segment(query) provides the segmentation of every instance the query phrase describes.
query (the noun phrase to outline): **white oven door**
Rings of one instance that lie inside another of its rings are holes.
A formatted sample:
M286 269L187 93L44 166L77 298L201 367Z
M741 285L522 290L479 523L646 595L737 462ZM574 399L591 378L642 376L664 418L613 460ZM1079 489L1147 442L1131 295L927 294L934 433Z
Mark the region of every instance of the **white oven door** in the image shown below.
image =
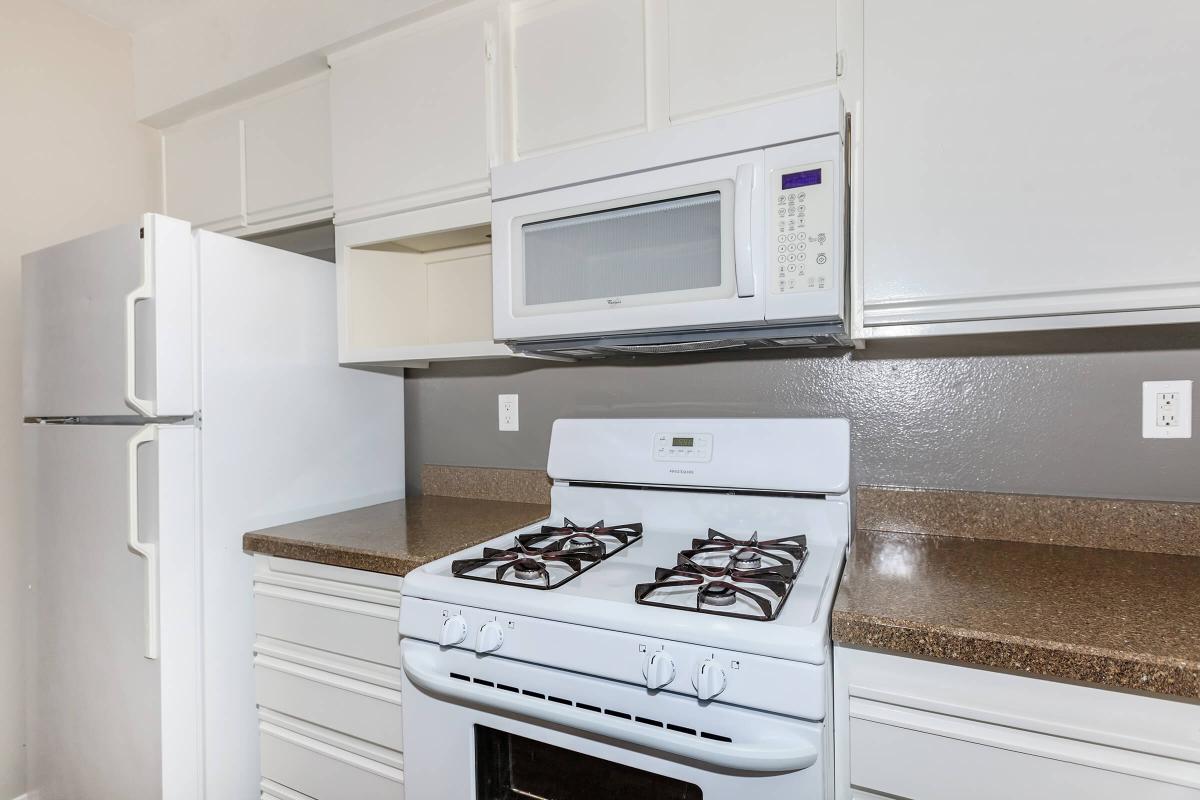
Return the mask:
M689 163L493 202L493 314L497 340L576 337L655 329L742 325L763 321L765 314L765 156L761 150Z
M812 800L828 797L824 751L828 741L824 725L718 703L700 704L696 699L497 657L482 657L461 649L443 650L427 642L407 638L402 644L404 670L405 794L411 800L505 800L534 797L546 800L664 800L745 800Z

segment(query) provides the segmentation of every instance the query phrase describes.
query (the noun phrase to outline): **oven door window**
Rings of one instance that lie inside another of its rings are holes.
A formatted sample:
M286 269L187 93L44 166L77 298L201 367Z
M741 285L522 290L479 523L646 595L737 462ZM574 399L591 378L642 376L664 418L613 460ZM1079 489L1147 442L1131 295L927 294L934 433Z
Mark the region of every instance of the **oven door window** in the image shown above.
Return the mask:
M524 305L530 309L566 309L563 304L603 303L611 299L676 294L682 297L718 294L727 288L730 256L727 243L731 221L720 189L571 215L525 222L521 228L524 271Z
M702 800L702 791L695 785L475 724L476 800L527 800L533 798L549 800Z

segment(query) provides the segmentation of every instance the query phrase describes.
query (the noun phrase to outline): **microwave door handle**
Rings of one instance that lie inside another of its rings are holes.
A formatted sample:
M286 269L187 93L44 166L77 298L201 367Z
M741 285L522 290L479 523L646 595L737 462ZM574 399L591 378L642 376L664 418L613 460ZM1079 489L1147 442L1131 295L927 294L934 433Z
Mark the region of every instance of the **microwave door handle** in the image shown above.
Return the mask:
M751 297L755 295L755 283L752 242L752 231L753 197L755 185L755 163L740 164L736 170L734 208L734 262L737 297Z

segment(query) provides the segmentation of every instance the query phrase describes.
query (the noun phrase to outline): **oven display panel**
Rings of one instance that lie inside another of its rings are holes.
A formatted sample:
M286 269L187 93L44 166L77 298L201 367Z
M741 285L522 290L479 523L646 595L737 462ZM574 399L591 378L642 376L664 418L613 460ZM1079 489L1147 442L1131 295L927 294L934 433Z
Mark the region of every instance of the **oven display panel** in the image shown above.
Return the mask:
M706 433L689 433L662 432L654 434L652 446L653 459L657 461L680 462L708 462L712 460L713 435Z

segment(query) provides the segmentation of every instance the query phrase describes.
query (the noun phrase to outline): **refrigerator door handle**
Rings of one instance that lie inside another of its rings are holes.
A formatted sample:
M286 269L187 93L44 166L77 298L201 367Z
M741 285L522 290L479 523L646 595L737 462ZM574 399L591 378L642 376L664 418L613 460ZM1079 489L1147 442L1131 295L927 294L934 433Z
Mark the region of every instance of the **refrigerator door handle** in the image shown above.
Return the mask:
M135 312L138 301L153 299L152 235L146 232L143 256L143 282L125 297L125 402L128 407L142 416L151 418L156 416L155 402L137 397L136 382L136 325Z
M129 510L128 549L145 560L145 595L144 616L145 638L145 659L156 660L159 656L159 600L158 581L159 569L157 544L141 541L139 528L138 453L140 445L157 440L157 425L147 425L128 441L128 492Z

